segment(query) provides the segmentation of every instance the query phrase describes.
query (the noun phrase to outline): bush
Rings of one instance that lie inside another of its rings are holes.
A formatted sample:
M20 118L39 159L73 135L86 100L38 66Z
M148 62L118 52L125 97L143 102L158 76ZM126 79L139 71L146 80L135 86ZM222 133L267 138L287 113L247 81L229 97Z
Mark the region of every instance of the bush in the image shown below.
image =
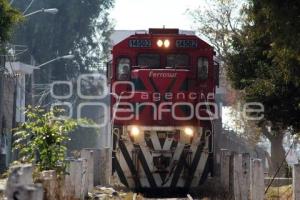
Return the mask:
M63 120L59 120L55 117L64 111L60 110L55 110L47 112L43 109L39 107L28 107L26 111L26 122L20 125L16 130L14 135L16 139L14 143L14 149L18 150L20 161L23 162L30 162L36 164L39 171L46 170L54 170L60 173L64 173L66 169L66 144L69 139L68 133L74 130L78 125L77 121L72 119Z

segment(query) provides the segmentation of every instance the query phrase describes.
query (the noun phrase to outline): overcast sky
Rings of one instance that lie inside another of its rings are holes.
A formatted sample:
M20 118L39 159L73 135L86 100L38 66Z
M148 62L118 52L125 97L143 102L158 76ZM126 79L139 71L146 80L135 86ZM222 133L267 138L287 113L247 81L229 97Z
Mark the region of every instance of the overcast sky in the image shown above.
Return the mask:
M186 30L190 30L192 26L192 22L187 14L185 14L187 9L194 9L199 7L201 3L206 2L203 0L115 0L115 7L112 11L111 16L115 21L115 30L133 30L153 28L159 28L164 26L164 24L166 28L177 28Z

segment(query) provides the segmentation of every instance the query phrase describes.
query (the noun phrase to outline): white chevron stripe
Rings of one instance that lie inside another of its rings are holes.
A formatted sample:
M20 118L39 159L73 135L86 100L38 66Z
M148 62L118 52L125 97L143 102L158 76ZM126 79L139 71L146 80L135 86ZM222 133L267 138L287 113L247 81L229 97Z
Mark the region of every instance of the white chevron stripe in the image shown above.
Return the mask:
M132 176L131 171L130 171L126 161L124 157L122 152L120 151L116 154L117 156L117 158L120 164L122 170L125 176L125 178L126 178L130 188L134 188L135 187L135 183Z
M208 157L208 153L206 152L202 152L200 160L199 160L197 168L194 175L192 179L192 183L191 186L193 187L197 187L203 173L205 166L207 162Z
M139 165L139 176L142 187L150 187L150 183L149 182L146 174L140 162Z
M205 140L205 145L201 154L201 156L199 162L198 162L196 170L192 179L192 183L191 186L198 186L198 184L203 173L208 157L209 153L208 155L209 139L209 137L206 137Z
M201 142L201 138L203 133L203 128L199 127L201 128L198 128L198 130L199 138L198 136L195 140L194 138L191 148L192 152L192 156L191 157L193 161L196 151L196 150L198 146Z
M120 160L120 163L121 167L125 176L130 187L135 186L135 182L133 178L133 176L124 157L122 152L121 151L120 149L119 151L120 156L121 154L120 158L122 158L122 165ZM132 157L133 145L131 141L128 141L124 140L124 144L129 154L131 161L132 159ZM124 165L124 169L123 167Z
M162 180L159 174L155 173L153 173L154 171L152 167L153 167L153 157L150 152L149 149L150 148L141 147L142 153L144 154L148 167L149 167L155 181L157 186L161 186L162 182Z
M171 165L175 160L178 161L179 161L179 159L183 150L185 145L181 143L178 143L172 159L171 161Z
M172 138L168 138L168 136L165 140L163 147L163 150L170 150L171 148L171 147L173 140Z
M162 150L161 147L158 137L156 131L151 131L151 136L150 137L155 151L156 150Z
M184 147L185 145L181 143L178 143L175 151L171 161L170 164L171 167L173 167L174 161L178 161L176 162L178 163L180 156L184 149ZM176 165L174 169L173 168L173 172L172 175L167 179L169 180L165 183L164 187L170 187L171 185L172 180L173 178L173 174L176 168Z
M163 186L162 183L163 181L158 173L154 173L155 168L153 164L153 158L154 154L160 155L160 152L151 152L150 148L146 144L143 136L143 141L139 143L147 164L152 174L156 184L159 187L170 187L173 178L173 174L176 168L176 164L174 167L174 163L179 161L180 155L182 154L185 145L181 143L178 143L172 158L171 157L170 165L168 168L170 171L173 166L174 168L171 177L166 177L168 181ZM156 129L151 126L150 131L150 138L153 145L154 151L167 151L171 149L173 138L166 138L164 143L162 148L156 131L170 131L170 127L164 127L163 129L160 127ZM197 186L202 175L208 158L208 153L202 152L201 156L196 168L195 174L191 181L192 181L191 186ZM117 153L120 164L128 183L131 188L135 187L135 183L130 170L122 153ZM142 188L151 187L146 174L140 162L139 161L137 168L138 173ZM195 139L192 143L190 149L192 153L191 158L194 159L197 148L200 143L200 139ZM129 140L124 143L129 154L132 160L132 152L134 148L133 143ZM184 187L186 180L182 178L184 170L182 170L176 186L179 187ZM204 149L208 148L209 138L206 138L206 143ZM198 129L199 134L199 138L201 138L203 131ZM145 126L145 130L149 130ZM174 127L171 128L174 130ZM136 165L136 163L133 164Z
M184 180L183 177L184 167L183 170L181 172L176 186L179 187L184 187L185 182L185 178Z

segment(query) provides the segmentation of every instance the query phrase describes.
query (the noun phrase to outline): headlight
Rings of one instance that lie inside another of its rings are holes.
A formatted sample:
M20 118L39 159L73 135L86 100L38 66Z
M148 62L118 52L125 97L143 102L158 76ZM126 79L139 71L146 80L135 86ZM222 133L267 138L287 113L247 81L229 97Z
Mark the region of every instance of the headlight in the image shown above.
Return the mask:
M140 134L140 130L137 126L133 126L130 131L130 135L134 137L136 137Z
M170 41L169 40L165 40L164 43L164 47L167 48L170 46Z
M163 43L163 41L162 40L158 40L157 42L157 46L160 47L162 47Z
M185 135L192 137L194 134L194 130L192 128L188 127L187 127L183 129L185 130L184 131Z

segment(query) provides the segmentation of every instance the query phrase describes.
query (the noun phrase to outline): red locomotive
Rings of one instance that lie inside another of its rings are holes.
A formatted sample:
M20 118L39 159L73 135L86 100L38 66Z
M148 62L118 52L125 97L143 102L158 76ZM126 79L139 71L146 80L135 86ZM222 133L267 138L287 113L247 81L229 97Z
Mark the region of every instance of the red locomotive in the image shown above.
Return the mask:
M210 45L194 35L180 34L179 29L149 29L148 33L137 33L128 37L114 46L112 51L113 59L108 71L109 80L111 84L110 90L113 95L111 102L111 110L113 145L113 172L117 174L121 182L128 187L136 190L165 188L169 189L194 187L202 184L213 170L213 120L217 112L214 99L217 82L218 66L213 62L214 50Z

